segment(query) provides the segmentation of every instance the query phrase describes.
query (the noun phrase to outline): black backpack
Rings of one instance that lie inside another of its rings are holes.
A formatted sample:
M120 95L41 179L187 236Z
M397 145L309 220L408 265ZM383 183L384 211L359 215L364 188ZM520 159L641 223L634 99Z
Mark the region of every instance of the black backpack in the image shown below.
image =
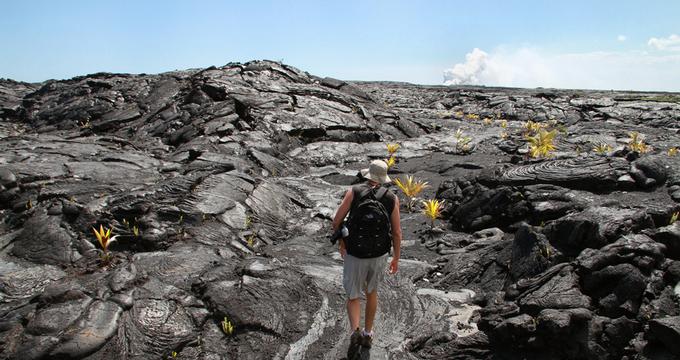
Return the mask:
M375 191L370 187L357 192L361 187L353 189L355 198L352 204L347 226L350 234L346 240L346 248L348 253L353 256L360 258L371 258L378 257L389 252L391 245L391 230L390 215L381 201L382 197L386 195L387 189L381 188Z

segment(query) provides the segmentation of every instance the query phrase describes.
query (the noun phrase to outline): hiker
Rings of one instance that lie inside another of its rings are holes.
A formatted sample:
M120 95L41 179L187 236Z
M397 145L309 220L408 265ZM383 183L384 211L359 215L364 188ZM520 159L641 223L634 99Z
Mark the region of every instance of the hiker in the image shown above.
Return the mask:
M373 337L373 325L378 303L377 288L383 278L390 248L393 248L393 257L389 265L389 274L395 274L398 270L402 234L401 229L398 197L382 185L391 181L387 173L387 164L381 160L372 161L368 169L361 170L361 174L366 181L347 190L333 220L333 230L337 231L343 224L344 219L349 214L347 226L349 232L347 238L341 238L339 242L339 252L344 260L343 285L348 297L347 310L352 332L348 354L360 345L367 348L371 348ZM364 328L360 330L361 307L360 298L362 290L366 293L365 323Z

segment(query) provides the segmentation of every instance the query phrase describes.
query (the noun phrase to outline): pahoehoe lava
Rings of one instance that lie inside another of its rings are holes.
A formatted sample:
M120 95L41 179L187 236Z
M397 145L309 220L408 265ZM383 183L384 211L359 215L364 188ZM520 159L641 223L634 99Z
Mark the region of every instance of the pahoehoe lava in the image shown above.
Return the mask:
M431 184L418 198L445 200L444 216L432 227L419 211L403 209L404 243L400 272L381 285L375 342L370 355L376 359L670 359L680 357L680 222L680 158L671 150L680 145L680 95L668 93L429 86L387 82L353 82L318 77L279 62L255 61L208 68L146 75L100 73L37 84L0 80L0 359L342 359L349 339L341 278L342 260L327 239L331 219L344 191L369 160L387 158L386 143L400 143L391 177L412 175ZM556 131L555 150L551 157L531 159L526 141L532 126ZM103 255L92 228L110 228L116 239ZM640 133L648 151L629 145L632 132Z

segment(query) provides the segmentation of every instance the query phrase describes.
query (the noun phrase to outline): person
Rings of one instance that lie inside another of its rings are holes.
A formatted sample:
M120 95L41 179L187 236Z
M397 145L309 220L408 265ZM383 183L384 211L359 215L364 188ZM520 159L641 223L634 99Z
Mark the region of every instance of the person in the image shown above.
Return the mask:
M370 348L373 341L373 328L378 302L378 285L382 280L387 262L390 244L393 250L393 256L389 266L389 274L395 274L398 270L402 235L400 221L399 201L397 196L387 189L380 186L391 181L387 173L387 164L381 160L371 161L369 168L361 170L361 174L366 181L347 190L333 220L333 230L337 231L343 224L345 217L349 214L349 236L339 240L339 252L344 261L343 272L343 285L348 298L346 303L347 311L352 332L348 354L358 345ZM388 248L373 252L372 257L361 256L351 242L358 234L351 233L358 231L352 225L352 211L356 210L359 201L370 194L383 205L389 224L389 233L385 234ZM364 328L360 331L361 306L360 297L362 289L365 293L366 299ZM380 194L378 199L375 194Z

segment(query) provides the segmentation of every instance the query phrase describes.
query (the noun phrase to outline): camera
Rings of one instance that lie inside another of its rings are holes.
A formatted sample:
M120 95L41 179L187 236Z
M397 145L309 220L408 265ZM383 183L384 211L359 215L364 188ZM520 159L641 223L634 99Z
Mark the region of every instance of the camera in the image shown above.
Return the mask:
M345 238L347 237L349 233L347 228L344 223L330 236L330 241L333 245L341 238Z

